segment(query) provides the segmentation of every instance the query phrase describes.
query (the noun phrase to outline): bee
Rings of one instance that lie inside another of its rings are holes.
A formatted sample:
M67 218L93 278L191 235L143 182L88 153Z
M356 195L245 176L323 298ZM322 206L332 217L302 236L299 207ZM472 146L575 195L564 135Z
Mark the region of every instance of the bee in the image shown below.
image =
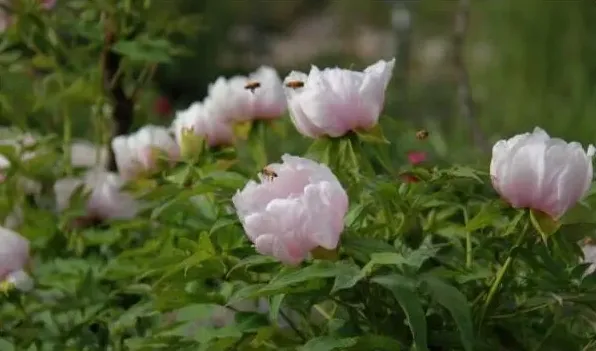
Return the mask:
M416 138L419 140L424 140L428 138L429 134L429 132L427 130L423 129L416 132Z
M254 81L256 82L248 82L245 86L244 88L251 91L253 94L255 90L261 86L261 84L262 83Z
M586 245L594 245L594 239L590 237L586 237L585 239L584 237L583 244Z
M302 81L290 81L285 84L285 86L290 88L295 89L299 88L304 87L304 82Z
M277 173L265 167L266 168L263 168L261 172L267 180L271 181L278 176Z

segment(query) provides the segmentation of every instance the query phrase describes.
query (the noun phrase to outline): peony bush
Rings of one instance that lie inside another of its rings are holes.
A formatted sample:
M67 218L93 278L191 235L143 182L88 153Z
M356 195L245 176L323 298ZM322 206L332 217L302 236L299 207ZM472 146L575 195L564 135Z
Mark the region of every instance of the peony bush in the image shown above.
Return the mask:
M206 97L176 111L168 126L144 118L125 134L105 120L118 124L123 99L111 86L99 91L105 71L87 71L99 40L90 34L89 44L37 37L39 28L62 28L80 16L80 28L94 28L112 18L124 22L168 12L155 3L58 1L40 3L24 0L5 7L2 40L14 44L2 48L0 74L25 73L46 61L43 76L27 81L26 91L2 92L3 102L24 93L36 102L29 107L32 116L59 118L60 130L18 124L0 131L1 176L0 189L0 350L351 350L355 351L400 350L593 350L596 346L596 295L595 256L596 196L593 190L593 147L553 138L540 128L495 143L490 160L483 160L479 167L455 164L432 149L437 133L405 128L395 117L383 115L385 96L393 73L394 59L382 59L363 70L312 67L309 74L292 71L282 79L274 67L263 66L248 76L220 77L210 86ZM184 22L185 17L148 24L143 38L119 40L110 50L121 55L127 85L151 88L149 80L129 78L178 52L160 39L177 31L159 24ZM73 128L78 118L87 118L88 140L73 139ZM72 45L73 56L84 52L87 61L74 62L60 55L63 45ZM135 116L150 108L133 99ZM0 110L19 122L13 108ZM32 54L24 48L49 49Z

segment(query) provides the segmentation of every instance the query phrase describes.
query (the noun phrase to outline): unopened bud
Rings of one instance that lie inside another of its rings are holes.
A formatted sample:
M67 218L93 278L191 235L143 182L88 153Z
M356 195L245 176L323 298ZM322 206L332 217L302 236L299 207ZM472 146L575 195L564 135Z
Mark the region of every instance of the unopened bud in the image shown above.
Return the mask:
M195 134L193 127L184 127L181 132L180 153L181 157L186 160L197 160L200 156L203 149L205 140L201 137Z

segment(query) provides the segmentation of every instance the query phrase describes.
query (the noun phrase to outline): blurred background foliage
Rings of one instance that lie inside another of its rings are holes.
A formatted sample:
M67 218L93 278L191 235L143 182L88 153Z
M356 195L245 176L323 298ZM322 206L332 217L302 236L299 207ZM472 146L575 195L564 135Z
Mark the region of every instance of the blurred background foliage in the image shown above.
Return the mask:
M384 114L411 128L426 128L442 136L443 152L456 158L467 154L472 142L470 121L461 116L457 98L458 81L452 47L455 19L460 2L439 0L383 1L359 0L163 0L155 2L158 8L150 14L154 20L181 30L163 30L157 34L166 36L184 50L181 55L158 64L151 88L144 88L138 98L134 126L150 122L168 124L173 116L172 112L205 97L209 83L221 75L245 74L264 64L275 66L282 76L293 70L308 70L311 65L363 68L381 58L398 57L398 64L389 90ZM568 1L518 0L472 0L470 6L470 24L466 34L465 59L476 109L474 115L488 143L505 136L526 131L538 125L555 135L583 142L594 142L596 134L596 54L596 20L596 2L585 0ZM60 113L56 110L36 110L23 92L32 76L3 72L0 79L0 123L47 129L60 133ZM73 136L94 139L89 100L69 108L74 125ZM84 40L86 33L96 33L99 29L90 27L59 34L66 40ZM192 22L175 20L176 13L195 16ZM85 63L90 76L97 75L99 65ZM99 100L92 104L96 111L101 105ZM399 126L392 133L401 133Z

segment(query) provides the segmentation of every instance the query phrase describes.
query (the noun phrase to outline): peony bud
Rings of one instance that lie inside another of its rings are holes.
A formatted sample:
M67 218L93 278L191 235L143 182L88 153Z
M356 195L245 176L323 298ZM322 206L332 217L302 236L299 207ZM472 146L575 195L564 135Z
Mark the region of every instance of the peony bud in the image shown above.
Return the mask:
M336 249L344 224L343 220L348 208L348 196L336 177L327 166L308 159L287 155L283 155L283 164L272 164L267 167L267 171L260 175L260 183L249 181L242 191L238 192L232 199L238 215L248 237L255 245L257 251L262 254L274 256L284 263L296 264L304 260L312 250L320 246L329 250Z
M113 139L112 144L118 169L121 175L125 179L129 179L137 177L143 174L152 173L159 169L158 159L160 154L163 154L171 160L177 160L179 156L179 150L178 146L166 128L153 125L146 125L135 133L128 135L119 136Z
M155 100L154 105L154 111L160 116L164 117L169 116L172 111L172 106L169 100L165 97L164 96L160 96Z
M28 290L32 284L25 279L26 273L23 271L29 260L29 244L28 240L24 238L17 233L4 227L0 227L0 282L4 283L3 285L13 286L21 290Z
M381 60L361 72L337 68L328 68L321 71L313 65L309 74L293 71L285 79L285 89L291 118L295 126L300 133L311 138L315 138L325 135L333 137L340 137L353 130L365 130L373 128L378 122L379 116L383 107L386 88L392 75L395 59L388 61Z
M560 218L586 194L591 185L593 173L592 158L596 150L591 144L585 152L579 143L575 142L568 143L563 140L555 138L550 138L546 132L539 128L535 128L534 132L517 135L508 140L500 140L493 147L490 170L493 186L500 195L515 208L528 208L546 213L554 219Z
M177 112L172 127L177 141L181 149L181 156L187 159L196 155L202 145L202 139L205 138L209 146L228 145L233 143L234 136L232 126L227 123L222 116L217 114L212 101L208 98L204 103L195 102L189 106L186 110Z
M417 165L422 163L426 161L427 156L425 152L421 151L412 151L407 154L408 160L412 165Z

